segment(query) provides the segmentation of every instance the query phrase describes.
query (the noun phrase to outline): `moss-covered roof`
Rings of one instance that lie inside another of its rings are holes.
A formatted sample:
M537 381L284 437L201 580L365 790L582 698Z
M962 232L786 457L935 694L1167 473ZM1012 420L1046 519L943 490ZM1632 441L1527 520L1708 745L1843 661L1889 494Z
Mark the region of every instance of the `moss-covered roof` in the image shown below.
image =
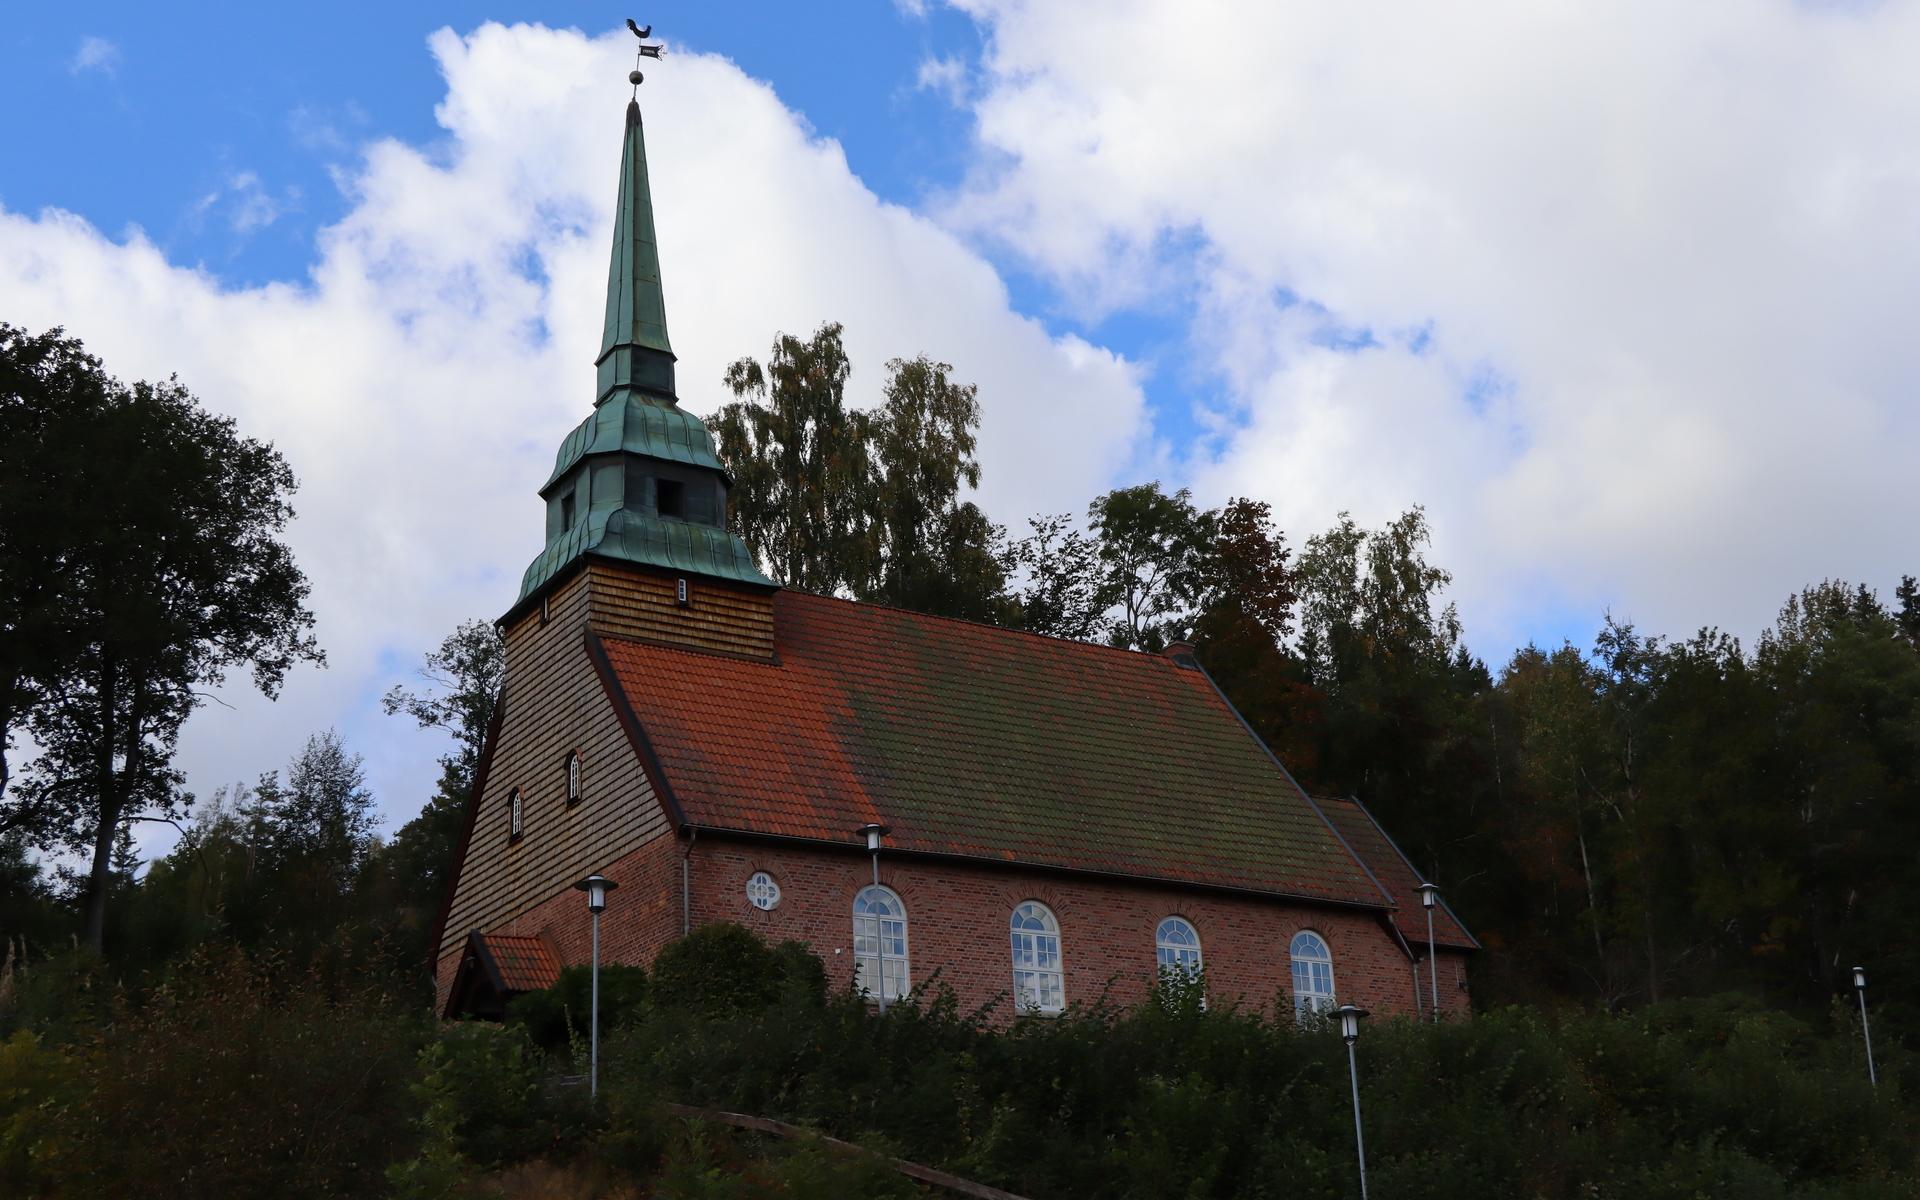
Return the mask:
M708 828L852 844L866 822L888 825L888 848L1221 886L1379 908L1391 903L1322 816L1199 669L1165 658L783 590L775 595L777 662L757 663L638 642L607 640L608 660L685 821Z

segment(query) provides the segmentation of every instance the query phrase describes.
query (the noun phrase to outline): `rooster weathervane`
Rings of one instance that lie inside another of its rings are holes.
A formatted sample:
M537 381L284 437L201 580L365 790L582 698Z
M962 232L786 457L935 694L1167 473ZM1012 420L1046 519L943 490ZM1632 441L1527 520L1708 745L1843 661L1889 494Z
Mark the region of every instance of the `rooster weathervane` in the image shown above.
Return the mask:
M630 72L629 79L634 88L634 96L637 101L637 88L643 81L644 77L639 68L641 58L660 59L665 48L659 44L650 44L645 41L651 34L651 25L642 26L630 17L626 21L627 28L640 40L637 50L635 69Z

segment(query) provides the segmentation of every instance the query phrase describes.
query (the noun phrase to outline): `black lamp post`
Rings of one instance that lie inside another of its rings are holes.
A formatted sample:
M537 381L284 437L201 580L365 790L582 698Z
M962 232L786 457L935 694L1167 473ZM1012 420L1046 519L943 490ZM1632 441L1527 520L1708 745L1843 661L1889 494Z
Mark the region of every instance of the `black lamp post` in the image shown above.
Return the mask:
M1359 1175L1361 1200L1367 1200L1367 1191L1364 1140L1357 1076L1357 1060L1355 1050L1361 1019L1368 1015L1367 1011L1348 1002L1336 1009L1341 1035L1348 1049L1356 1139L1356 1150Z
M1863 967L1855 966L1852 970L1854 985L1857 993L1862 1019L1862 1029L1871 1086L1877 1087L1877 1078L1872 1051L1866 1001L1866 975Z
M1431 1019L1436 1022L1440 1019L1437 977L1437 961L1435 953L1434 910L1438 902L1439 887L1431 882L1423 882L1418 888L1426 915L1429 953L1428 964L1431 988Z
M597 1096L598 993L599 931L600 915L606 907L608 894L619 885L596 872L575 884L575 888L586 893L592 924L592 941L590 1043L590 1096Z
M879 918L873 917L876 955L875 964L876 984L875 995L880 1012L885 1012L887 1005L885 990L885 943ZM879 823L866 823L859 830L872 857L872 872L874 886L880 886L879 858L883 835L887 828Z

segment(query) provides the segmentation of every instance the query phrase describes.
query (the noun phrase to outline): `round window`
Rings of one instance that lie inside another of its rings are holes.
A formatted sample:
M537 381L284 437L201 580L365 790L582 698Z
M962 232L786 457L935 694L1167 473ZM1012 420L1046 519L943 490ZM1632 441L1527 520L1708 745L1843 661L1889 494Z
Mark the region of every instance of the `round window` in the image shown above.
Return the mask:
M781 896L780 888L771 875L763 871L754 873L748 880L746 886L747 898L753 906L764 911L773 909L779 904Z

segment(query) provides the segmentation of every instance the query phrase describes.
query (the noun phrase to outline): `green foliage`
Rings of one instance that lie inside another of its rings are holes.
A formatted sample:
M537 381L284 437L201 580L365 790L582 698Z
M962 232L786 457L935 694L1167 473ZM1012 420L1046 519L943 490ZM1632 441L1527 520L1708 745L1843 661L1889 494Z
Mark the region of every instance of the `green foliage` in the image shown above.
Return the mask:
M828 323L806 341L785 333L777 338L765 365L745 357L729 365L723 381L737 399L721 408L711 420L718 454L735 480L729 497L730 523L773 577L786 585L823 594L864 584L872 575L873 559L869 520L872 472L867 439L860 418L845 406L845 385L851 371L837 323Z
M842 1200L846 1198L909 1198L923 1195L878 1154L850 1152L812 1137L798 1142L780 1142L743 1135L703 1121L680 1122L670 1142L656 1193L665 1200L773 1200Z
M395 1196L410 1200L432 1200L454 1194L477 1194L471 1184L511 1163L575 1161L583 1152L589 1137L603 1128L582 1086L561 1086L547 1074L546 1059L520 1026L464 1022L448 1025L420 1052L418 1081L410 1089L419 1111L420 1150L414 1157L390 1165L385 1173ZM634 1130L605 1135L607 1140L626 1147L635 1140Z
M773 1115L1028 1195L1247 1197L1354 1194L1346 1055L1338 1036L1225 1005L1202 1007L1191 985L1177 984L1131 1012L1084 1006L1058 1018L1017 1020L1006 1032L954 1010L949 999L927 994L878 1014L853 997L835 997L819 1008L779 1006L719 1015L656 1017L617 1038L610 1077L636 1079L700 1106ZM1636 1015L1543 1015L1513 1008L1442 1026L1376 1021L1358 1046L1373 1179L1381 1194L1451 1197L1748 1194L1888 1194L1916 1185L1916 1119L1896 1091L1869 1089L1845 1034L1821 1038L1800 1022L1742 1001L1715 1000L1658 1006ZM737 1187L723 1171L706 1183Z
M52 1192L74 1153L62 1115L83 1100L84 1092L78 1060L71 1052L49 1046L34 1034L23 1030L0 1042L0 1191L11 1196L36 1196Z
M34 947L23 940L9 943L0 962L0 1037L27 1031L52 1044L64 1045L80 1040L109 1019L115 1002L114 990L106 964L90 951L77 947L43 957L35 954Z
M664 948L656 958L652 978L652 1001L660 1009L719 1015L757 1010L774 1004L811 1005L819 1003L826 991L824 968L803 943L786 942L772 948L750 931L728 922L702 926Z
M889 360L881 405L872 411L848 408L844 392L851 372L838 324L825 324L807 341L785 334L777 338L766 364L745 357L730 365L723 380L736 398L712 418L717 453L735 479L729 502L731 524L772 577L793 587L976 620L1006 621L1014 609L1006 593L1008 558L1002 530L961 494L977 487L981 473L975 454L980 409L975 386L954 381L951 365L924 357Z
M425 687L393 686L382 699L386 714L410 716L421 729L435 728L453 737L453 749L440 757L441 776L434 792L414 818L400 827L389 842L376 848L360 886L367 912L382 914L379 924L393 940L397 959L416 964L428 959L430 928L444 895L463 820L505 670L505 648L500 632L491 621L469 620L462 623L426 656L417 674Z
M270 697L293 663L321 658L312 638L307 582L279 535L292 517L293 473L273 446L240 436L232 419L210 414L177 382L122 384L57 330L37 339L0 325L0 513L0 605L9 615L0 644L0 738L23 721L40 752L26 781L0 794L0 832L20 827L40 846L89 854L87 939L97 952L103 947L114 847L135 819L174 819L185 806L170 758L182 723L227 671L244 665Z
M197 955L178 964L146 995L120 1002L112 1018L72 1048L79 1063L77 1098L56 1111L73 1153L60 1164L63 1194L359 1196L378 1189L384 1165L408 1148L411 1105L407 1090L424 1020L390 1013L378 996L348 985L287 972L280 964L226 952Z
M588 966L576 965L562 969L553 987L516 996L508 1005L507 1021L524 1029L535 1045L549 1052L567 1049L588 1037L592 1004L592 969ZM648 977L645 968L627 964L602 964L600 971L600 1021L603 1035L637 1017L648 994Z

